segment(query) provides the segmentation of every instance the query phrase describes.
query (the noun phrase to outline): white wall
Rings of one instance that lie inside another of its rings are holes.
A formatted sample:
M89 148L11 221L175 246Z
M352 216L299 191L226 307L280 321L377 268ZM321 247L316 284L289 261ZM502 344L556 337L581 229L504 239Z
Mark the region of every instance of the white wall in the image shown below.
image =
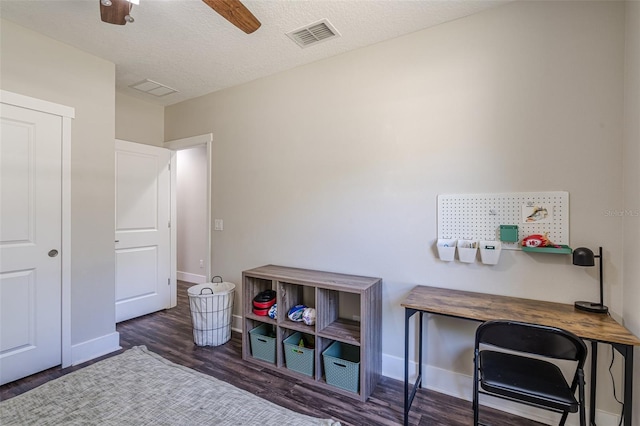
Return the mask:
M5 90L69 106L75 108L75 118L72 123L71 168L71 258L71 312L73 353L85 357L95 356L117 348L118 340L115 330L114 245L114 131L115 65L2 19L1 26L1 48L2 54L0 87Z
M200 283L207 281L206 272L205 266L208 260L207 209L207 157L206 144L177 152L177 254L177 262L178 278L191 282ZM201 259L203 263L202 268L200 264Z
M412 286L423 284L563 302L598 299L597 269L572 267L569 256L539 255L507 251L497 266L446 264L436 259L433 246L436 236L436 200L437 194L566 190L570 193L571 246L605 247L606 302L618 318L623 313L622 250L622 220L604 214L623 207L621 158L622 154L624 51L624 4L619 2L519 2L169 107L165 111L165 138L172 139L213 132L213 217L224 219L225 231L214 233L212 267L231 281L240 282L242 270L270 263L383 277L384 281L383 339L386 368L403 357L403 311L399 304ZM434 369L470 375L473 323L435 318L430 329L428 362ZM602 370L598 407L613 413L620 409L612 400L610 381Z
M163 146L164 138L164 107L159 105L153 104L116 91L115 104L115 134L117 139L157 146Z
M635 335L640 336L640 265L637 247L640 240L640 89L640 3L635 1L626 1L626 11L625 90L625 123L623 159L624 177L624 203L625 213L623 217L624 225L624 261L623 265L624 281L624 302L623 307L624 323ZM640 425L640 380L636 380L634 392L634 417L632 423ZM640 378L640 346L635 349L635 377Z

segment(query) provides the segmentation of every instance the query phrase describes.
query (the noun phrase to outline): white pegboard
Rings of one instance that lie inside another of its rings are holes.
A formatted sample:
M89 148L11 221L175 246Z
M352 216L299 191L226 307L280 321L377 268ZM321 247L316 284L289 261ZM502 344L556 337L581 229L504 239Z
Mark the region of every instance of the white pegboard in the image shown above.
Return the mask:
M521 240L528 235L546 233L552 242L559 245L569 245L569 192L559 191L557 192L537 192L490 194L451 194L438 196L438 239L500 240L500 225L518 225L518 243L502 242L502 249L521 249ZM536 209L541 209L535 215Z

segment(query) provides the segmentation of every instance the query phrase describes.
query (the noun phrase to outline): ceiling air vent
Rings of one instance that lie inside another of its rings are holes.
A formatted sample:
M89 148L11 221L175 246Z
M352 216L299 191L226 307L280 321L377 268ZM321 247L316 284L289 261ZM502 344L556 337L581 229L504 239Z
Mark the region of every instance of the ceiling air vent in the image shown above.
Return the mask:
M139 82L128 86L139 91L159 97L168 95L174 93L178 92L177 90L157 82L149 79L144 80Z
M285 34L303 48L320 43L321 42L336 37L340 37L339 33L327 19L324 19L308 25Z

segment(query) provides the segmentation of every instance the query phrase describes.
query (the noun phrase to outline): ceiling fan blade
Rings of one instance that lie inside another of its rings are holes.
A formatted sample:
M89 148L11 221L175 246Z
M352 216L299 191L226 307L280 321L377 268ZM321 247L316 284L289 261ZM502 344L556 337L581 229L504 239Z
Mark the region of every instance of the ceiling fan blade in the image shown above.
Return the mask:
M112 3L111 6L104 6L100 0L98 0L100 3L100 13L102 22L118 25L125 25L126 23L125 16L130 14L131 3L126 0L111 0Z
M231 23L243 31L248 34L252 33L262 25L253 14L238 0L202 0L210 7Z

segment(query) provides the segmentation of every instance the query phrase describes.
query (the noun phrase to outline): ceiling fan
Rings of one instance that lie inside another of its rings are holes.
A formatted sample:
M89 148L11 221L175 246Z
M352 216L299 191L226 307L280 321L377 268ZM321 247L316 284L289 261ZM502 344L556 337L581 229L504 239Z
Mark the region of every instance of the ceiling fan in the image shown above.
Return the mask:
M202 1L231 23L243 31L248 34L252 33L262 25L253 14L242 4L240 0L204 0ZM133 22L134 20L130 13L134 4L139 4L139 0L100 0L100 8L101 20L106 23L120 25L124 25L128 22Z

